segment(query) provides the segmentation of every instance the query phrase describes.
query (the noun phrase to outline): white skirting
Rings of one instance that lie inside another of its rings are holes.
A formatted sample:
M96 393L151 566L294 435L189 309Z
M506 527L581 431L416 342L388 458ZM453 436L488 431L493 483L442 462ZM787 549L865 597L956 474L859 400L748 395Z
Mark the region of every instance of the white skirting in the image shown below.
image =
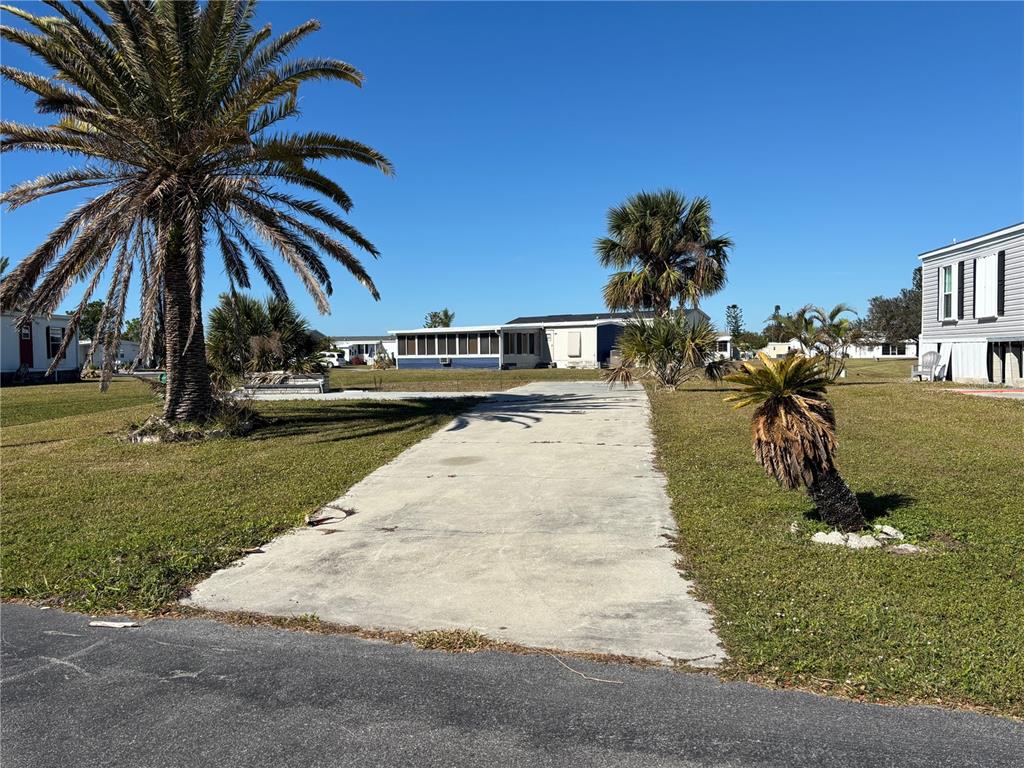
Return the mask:
M952 342L952 376L954 381L963 382L988 382L988 342Z

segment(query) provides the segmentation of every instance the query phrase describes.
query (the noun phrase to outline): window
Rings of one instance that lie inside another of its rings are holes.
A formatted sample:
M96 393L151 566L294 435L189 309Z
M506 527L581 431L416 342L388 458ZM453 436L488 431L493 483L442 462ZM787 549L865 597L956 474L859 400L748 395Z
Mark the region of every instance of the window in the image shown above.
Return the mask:
M940 273L940 292L941 310L940 317L944 320L954 319L954 306L953 265L948 265L941 268Z
M488 354L497 353L497 348L495 347L492 351L491 342L491 334L487 333L482 333L479 338L480 346L480 354Z
M458 352L460 355L464 355L468 353L468 338L467 334L458 334Z
M523 353L523 338L524 334L520 333L515 333L515 353L518 355Z
M882 348L881 352L882 356L906 356L906 344L882 344Z
M447 347L449 354L455 354L456 346L456 337L453 335L449 335L447 338Z
M535 354L536 334L531 332L528 336L528 353L532 355Z
M511 354L513 351L511 340L512 334L506 331L503 335L503 350L505 354Z
M729 350L729 342L726 340L718 340L717 343L717 351L721 353L727 353Z
M571 357L581 357L581 332L577 331L569 331L567 336L568 356Z
M47 326L47 357L51 359L55 357L60 347L64 337L66 329L62 327ZM66 352L61 359L66 359Z
M985 318L996 317L998 313L998 255L993 253L976 259L975 264L974 302L974 317L979 318Z
M426 355L426 336L422 335L416 336L417 340L416 346L418 355Z
M478 354L478 338L479 338L477 334L469 334L468 341L468 353L472 355Z
M431 355L437 354L436 347L436 335L428 335L426 338L426 354Z

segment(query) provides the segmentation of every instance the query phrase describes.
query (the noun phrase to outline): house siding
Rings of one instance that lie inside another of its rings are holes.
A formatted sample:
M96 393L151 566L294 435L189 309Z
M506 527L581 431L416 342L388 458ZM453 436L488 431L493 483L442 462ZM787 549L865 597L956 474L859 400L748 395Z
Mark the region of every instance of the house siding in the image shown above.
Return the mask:
M398 356L396 364L398 368L409 369L426 369L459 368L473 368L477 369L486 368L499 369L499 358L495 356L463 357L450 356L451 366L442 366L440 357L412 356Z
M46 336L46 329L50 327L59 328L68 328L70 317L56 315L51 317L36 317L31 320L32 330L32 362L30 373L33 380L53 382L78 381L80 368L77 332L68 346L65 357L59 362L54 373L44 379L43 374L53 361L48 355ZM7 383L13 379L20 366L20 343L19 332L16 322L19 316L15 313L4 313L0 319L0 381Z
M946 252L932 256L925 255L922 259L922 339L934 342L999 337L1024 337L1024 228ZM1003 314L995 319L979 319L975 317L974 283L975 279L975 258L1005 250L1004 297ZM939 318L939 270L946 265L953 265L955 271L959 262L964 262L964 316L955 323L943 323Z

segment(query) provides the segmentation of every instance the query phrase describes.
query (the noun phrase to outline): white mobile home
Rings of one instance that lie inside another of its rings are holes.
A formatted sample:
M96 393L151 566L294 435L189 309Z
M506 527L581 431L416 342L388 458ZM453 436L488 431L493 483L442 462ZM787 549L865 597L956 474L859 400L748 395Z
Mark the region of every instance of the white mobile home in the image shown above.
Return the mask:
M919 351L922 358L930 352L938 353L938 376L958 382L1002 384L1008 386L1024 386L1024 228L1023 222L990 233L922 253L922 328Z
M852 345L847 350L847 357L854 359L917 359L917 341L910 339L903 341L892 343L873 341L865 341L861 343Z
M56 315L34 318L21 326L17 325L18 313L5 313L0 314L0 379L5 383L24 381L78 381L81 367L77 339L72 339L58 363L54 373L44 379L44 374L50 366L67 333L70 320L69 315Z
M367 336L351 336L330 337L330 341L333 349L341 351L346 362L350 363L354 361L372 365L377 355L383 352L395 358L397 350L397 340L392 336L385 335Z
M118 351L114 365L118 368L125 368L133 365L139 356L140 348L139 342L122 339L119 344ZM85 366L88 362L97 369L102 367L104 351L102 344L98 344L90 359L89 350L92 344L91 339L79 340L79 357Z
M632 313L602 313L530 316L518 317L504 324L442 328L425 328L391 331L397 338L396 362L399 368L527 368L544 367L573 368L597 368L607 366L623 327ZM719 348L725 356L731 354L731 337L724 336L719 339ZM688 317L707 319L701 310L688 310Z

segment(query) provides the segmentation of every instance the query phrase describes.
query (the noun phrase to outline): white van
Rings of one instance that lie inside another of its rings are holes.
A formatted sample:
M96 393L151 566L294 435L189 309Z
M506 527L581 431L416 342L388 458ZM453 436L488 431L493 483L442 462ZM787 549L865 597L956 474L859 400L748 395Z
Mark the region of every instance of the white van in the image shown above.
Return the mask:
M320 353L320 357L324 364L330 367L335 368L344 366L346 363L343 351L324 351Z

